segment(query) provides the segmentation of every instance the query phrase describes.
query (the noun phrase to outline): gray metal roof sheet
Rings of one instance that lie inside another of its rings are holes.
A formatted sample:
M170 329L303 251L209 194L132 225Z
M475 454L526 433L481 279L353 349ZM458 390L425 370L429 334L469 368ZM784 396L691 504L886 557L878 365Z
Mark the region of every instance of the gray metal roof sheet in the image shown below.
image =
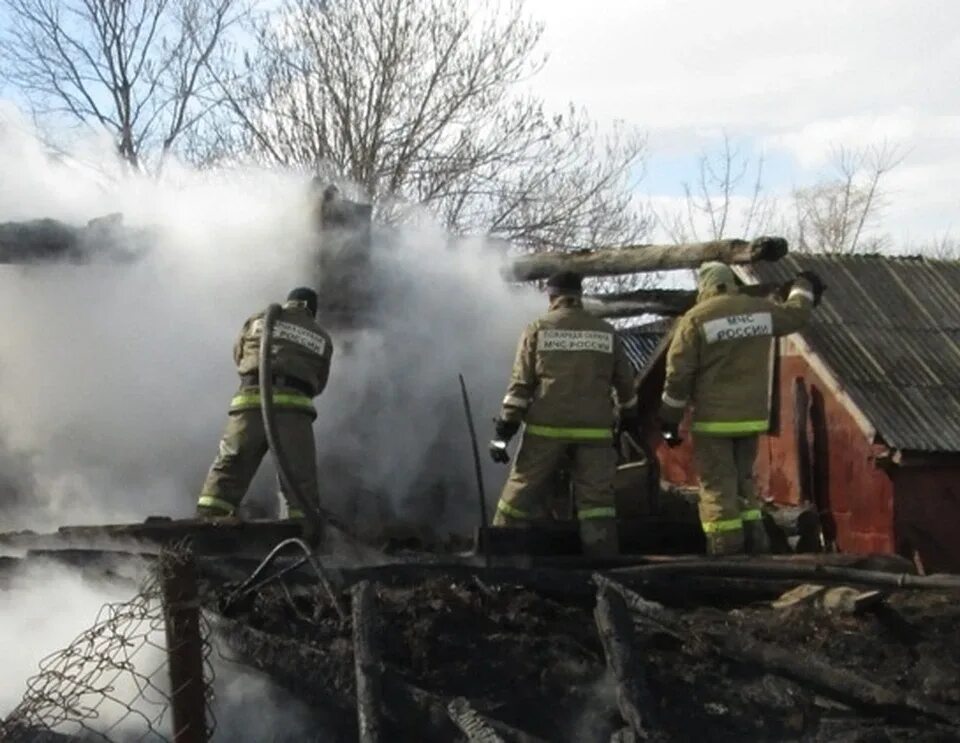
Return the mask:
M673 319L665 319L621 330L620 335L627 355L637 372L643 371L648 363L652 361L658 347L664 336L669 330L673 323Z
M802 270L815 270L829 287L803 336L812 349L835 374L843 388L888 445L898 449L927 452L960 452L960 262L911 257L894 257L867 255L843 256L791 254L778 262L755 264L741 268L739 272L760 282L784 282Z

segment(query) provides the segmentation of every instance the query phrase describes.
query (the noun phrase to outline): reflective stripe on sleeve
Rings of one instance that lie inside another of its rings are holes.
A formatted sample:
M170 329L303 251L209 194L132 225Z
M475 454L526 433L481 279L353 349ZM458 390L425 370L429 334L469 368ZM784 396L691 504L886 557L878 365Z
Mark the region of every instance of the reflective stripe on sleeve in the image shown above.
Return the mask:
M503 400L503 406L515 407L521 409L525 409L529 406L529 401L523 398L511 395L507 395Z
M635 395L624 403L620 405L621 409L626 409L634 407L638 404L638 397L639 396Z
M198 507L210 508L218 510L229 516L234 514L235 506L230 502L209 494L201 494L198 499Z
M734 519L730 519L707 522L702 522L702 527L705 534L725 532L740 530L743 528L743 522L739 517Z
M693 422L692 429L694 432L718 435L741 435L766 432L769 428L769 424L767 420L747 420L749 421Z
M685 408L687 403L686 400L680 400L672 397L664 391L662 395L662 402L666 405L670 407L677 408Z
M613 436L610 428L589 428L559 427L527 424L525 431L532 435L548 438L565 439L612 440Z
M615 507L597 507L581 510L580 509L577 513L578 520L583 520L609 518L616 518L616 511Z
M513 506L501 499L498 503L497 508L498 511L510 517L522 519L530 519L531 515L527 512Z
M815 301L814 294L810 291L800 287L795 287L790 290L787 300L792 299L796 296L803 297L812 302Z
M310 411L314 411L312 399L304 395L289 393L274 393L273 398L274 404L280 407L285 407L302 409ZM235 410L253 408L259 407L261 403L261 396L259 392L253 392L251 393L242 393L234 396L231 401L230 407Z
M749 509L741 512L740 517L743 522L746 522L762 520L762 511L759 509Z

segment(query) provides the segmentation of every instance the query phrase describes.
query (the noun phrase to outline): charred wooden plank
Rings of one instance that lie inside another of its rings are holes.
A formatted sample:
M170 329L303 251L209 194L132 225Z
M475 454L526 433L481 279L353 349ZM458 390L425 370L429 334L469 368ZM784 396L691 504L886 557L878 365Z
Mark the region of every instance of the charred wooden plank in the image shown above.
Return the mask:
M469 743L507 743L493 727L484 716L477 712L466 698L459 697L451 700L446 706L451 719L466 736Z
M381 664L376 641L375 590L369 581L363 581L352 588L352 606L354 662L356 679L357 716L360 743L377 743L383 739L381 720L382 699L381 682Z
M529 281L543 279L558 271L573 271L590 276L602 276L690 268L694 268L706 261L719 261L730 264L740 264L778 260L788 253L787 241L779 237L761 237L751 241L735 239L676 245L639 245L567 252L544 252L515 257L501 271L506 279L516 281Z
M353 676L348 657L330 652L324 652L296 640L267 633L221 615L210 613L212 627L218 639L244 663L271 676L274 681L293 695L306 703L322 728L333 736L333 740L357 740L356 717L354 713Z
M768 642L757 640L738 622L702 633L695 633L675 612L648 600L621 584L601 575L595 575L594 580L601 589L615 593L628 607L657 628L684 642L697 653L710 652L739 663L757 666L766 671L806 685L831 698L852 706L886 714L893 718L920 715L953 725L960 721L960 713L910 694L884 687L853 671L835 666L827 658L806 649L803 653Z
M647 740L650 736L648 728L654 717L655 705L646 683L645 676L634 654L634 630L626 603L620 594L608 587L601 587L597 593L597 602L594 615L608 667L617 685L618 704L622 718L639 738Z

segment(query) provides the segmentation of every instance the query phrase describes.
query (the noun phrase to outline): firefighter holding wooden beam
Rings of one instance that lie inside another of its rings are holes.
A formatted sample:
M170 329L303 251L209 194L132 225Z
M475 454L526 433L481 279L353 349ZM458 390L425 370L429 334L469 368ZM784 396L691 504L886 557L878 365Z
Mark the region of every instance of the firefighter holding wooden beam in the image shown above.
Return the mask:
M739 293L733 271L725 263L707 262L698 269L698 303L677 322L667 355L667 370L659 416L664 439L670 447L682 443L677 429L688 406L693 408L692 425L694 456L700 480L699 516L706 537L708 554L719 555L770 551L753 482L753 473L759 434L768 432L771 406L771 365L776 337L795 333L807 323L825 288L817 274L807 271L796 275L785 302Z

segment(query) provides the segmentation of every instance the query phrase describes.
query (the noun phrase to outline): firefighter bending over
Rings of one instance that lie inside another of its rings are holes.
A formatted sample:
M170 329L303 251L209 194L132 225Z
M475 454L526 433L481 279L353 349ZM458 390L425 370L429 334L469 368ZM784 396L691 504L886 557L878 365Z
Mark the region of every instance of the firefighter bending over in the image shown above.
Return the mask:
M666 377L659 416L665 441L672 447L680 443L678 427L688 403L693 407L692 426L694 455L700 482L699 513L710 555L769 552L769 544L753 482L753 471L759 434L768 432L771 401L771 366L776 338L802 329L825 288L817 274L808 271L797 274L784 304L767 298L746 296L738 291L733 271L721 262L705 262L698 271L698 303L678 322L668 351Z
M278 439L286 454L294 481L303 497L318 498L316 454L312 424L317 415L312 400L323 391L327 383L332 353L331 337L316 323L317 293L308 288L297 288L290 292L274 325L272 349L273 396ZM213 517L233 516L239 506L268 448L261 408L259 377L260 347L265 311L261 311L247 319L234 346L233 354L240 378L240 388L231 401L228 419L219 447L219 452L210 469L198 500L198 516ZM288 510L290 518L302 518L303 514L288 501Z
M611 392L612 387L619 403L620 427L635 433L639 427L633 370L613 326L585 311L582 304L580 275L564 271L548 279L549 311L529 325L521 336L510 381L499 418L495 421L496 439L491 442L490 453L495 461L507 463L506 444L524 422L524 435L499 502L493 524L501 526L530 526L532 521L546 519L558 471L569 459L579 528L585 554L606 555L618 553L614 489L617 456L613 446L614 413Z

